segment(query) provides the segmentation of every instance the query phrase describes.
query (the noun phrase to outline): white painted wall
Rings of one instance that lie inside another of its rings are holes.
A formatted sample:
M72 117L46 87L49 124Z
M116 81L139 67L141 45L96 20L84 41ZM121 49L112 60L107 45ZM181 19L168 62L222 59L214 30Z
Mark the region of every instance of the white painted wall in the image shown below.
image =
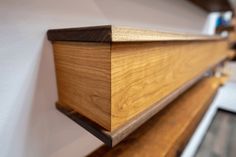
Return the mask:
M57 97L55 79L55 75L51 44L46 40L46 31L50 28L76 27L90 25L113 24L118 25L153 28L159 28L167 30L180 31L198 33L204 32L207 16L205 12L184 0L83 0L4 0L0 0L0 98L1 102L0 107L0 157L76 157L83 156L93 150L102 143L83 129L57 111L54 106Z

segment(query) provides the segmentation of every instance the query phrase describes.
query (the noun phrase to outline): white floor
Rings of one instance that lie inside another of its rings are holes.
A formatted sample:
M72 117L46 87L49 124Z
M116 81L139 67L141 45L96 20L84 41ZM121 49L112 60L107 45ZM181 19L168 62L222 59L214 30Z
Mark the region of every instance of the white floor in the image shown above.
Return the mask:
M236 113L236 63L230 63L225 66L227 66L227 70L231 75L229 82L227 82L224 86L220 88L215 98L207 112L203 118L197 129L195 131L189 142L186 147L181 156L182 157L193 157L197 150L214 116L218 108L222 108L231 111L235 111Z

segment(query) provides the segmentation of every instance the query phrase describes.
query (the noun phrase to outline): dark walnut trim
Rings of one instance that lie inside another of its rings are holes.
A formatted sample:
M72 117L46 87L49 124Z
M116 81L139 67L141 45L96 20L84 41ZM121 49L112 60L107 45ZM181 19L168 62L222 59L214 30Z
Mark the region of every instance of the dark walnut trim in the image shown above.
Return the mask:
M76 28L58 29L56 29L48 30L47 35L49 40L52 41L72 41L91 42L111 42L111 25L106 25L104 26L85 27Z

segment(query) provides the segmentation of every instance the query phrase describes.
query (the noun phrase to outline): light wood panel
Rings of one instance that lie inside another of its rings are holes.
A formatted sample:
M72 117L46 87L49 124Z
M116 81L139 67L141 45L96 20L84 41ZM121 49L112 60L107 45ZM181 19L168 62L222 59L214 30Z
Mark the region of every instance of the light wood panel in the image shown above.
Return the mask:
M54 47L54 51L56 70L58 90L59 99L58 102L65 107L69 107L73 109L83 115L91 119L103 127L110 130L111 126L111 61L110 44L106 43L94 43L64 42L54 42L53 47Z
M112 43L96 43L74 42L54 42L54 49L56 68L58 86L59 100L58 102L66 107L70 107L76 111L90 119L106 129L112 131L127 123L137 115L164 98L185 84L206 71L211 67L218 63L227 57L226 41L222 40L212 41L199 42L195 41L189 42L176 42L172 41L166 42Z
M203 41L208 40L220 40L225 39L217 35L211 35L213 36L205 35L194 34L184 33L177 33L161 31L146 29L141 29L117 26L111 26L112 36L112 42L130 42L155 41L188 41L199 40Z
M174 157L180 155L185 145L192 134L201 118L207 109L217 90L220 85L222 80L218 78L213 77L204 79L197 84L191 88L177 99L170 104L163 110L156 115L148 121L114 148L110 148L106 146L103 146L91 153L88 157L95 157L99 156L110 157L149 157Z
M227 42L223 41L217 41L213 42L207 41L209 42L162 42L140 43L112 43L111 53L112 57L111 66L112 73L111 75L112 91L111 102L112 100L111 109L112 111L111 124L114 129L129 121L133 117L167 96L182 86L186 83L202 73L220 61L227 56L226 49Z

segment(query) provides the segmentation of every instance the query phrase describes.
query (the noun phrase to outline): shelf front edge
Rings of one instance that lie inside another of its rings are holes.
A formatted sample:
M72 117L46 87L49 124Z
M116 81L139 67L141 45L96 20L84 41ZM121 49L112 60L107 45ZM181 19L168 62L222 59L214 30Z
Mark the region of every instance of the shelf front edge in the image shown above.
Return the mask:
M47 35L49 40L52 41L61 41L84 42L142 42L165 41L185 41L204 40L202 41L211 40L222 40L227 39L217 35L211 35L213 36L208 35L196 34L185 33L169 32L161 31L146 29L131 28L127 27L122 27L109 25L105 25L103 26L96 26L82 27L74 28L56 29L52 29L48 30Z

